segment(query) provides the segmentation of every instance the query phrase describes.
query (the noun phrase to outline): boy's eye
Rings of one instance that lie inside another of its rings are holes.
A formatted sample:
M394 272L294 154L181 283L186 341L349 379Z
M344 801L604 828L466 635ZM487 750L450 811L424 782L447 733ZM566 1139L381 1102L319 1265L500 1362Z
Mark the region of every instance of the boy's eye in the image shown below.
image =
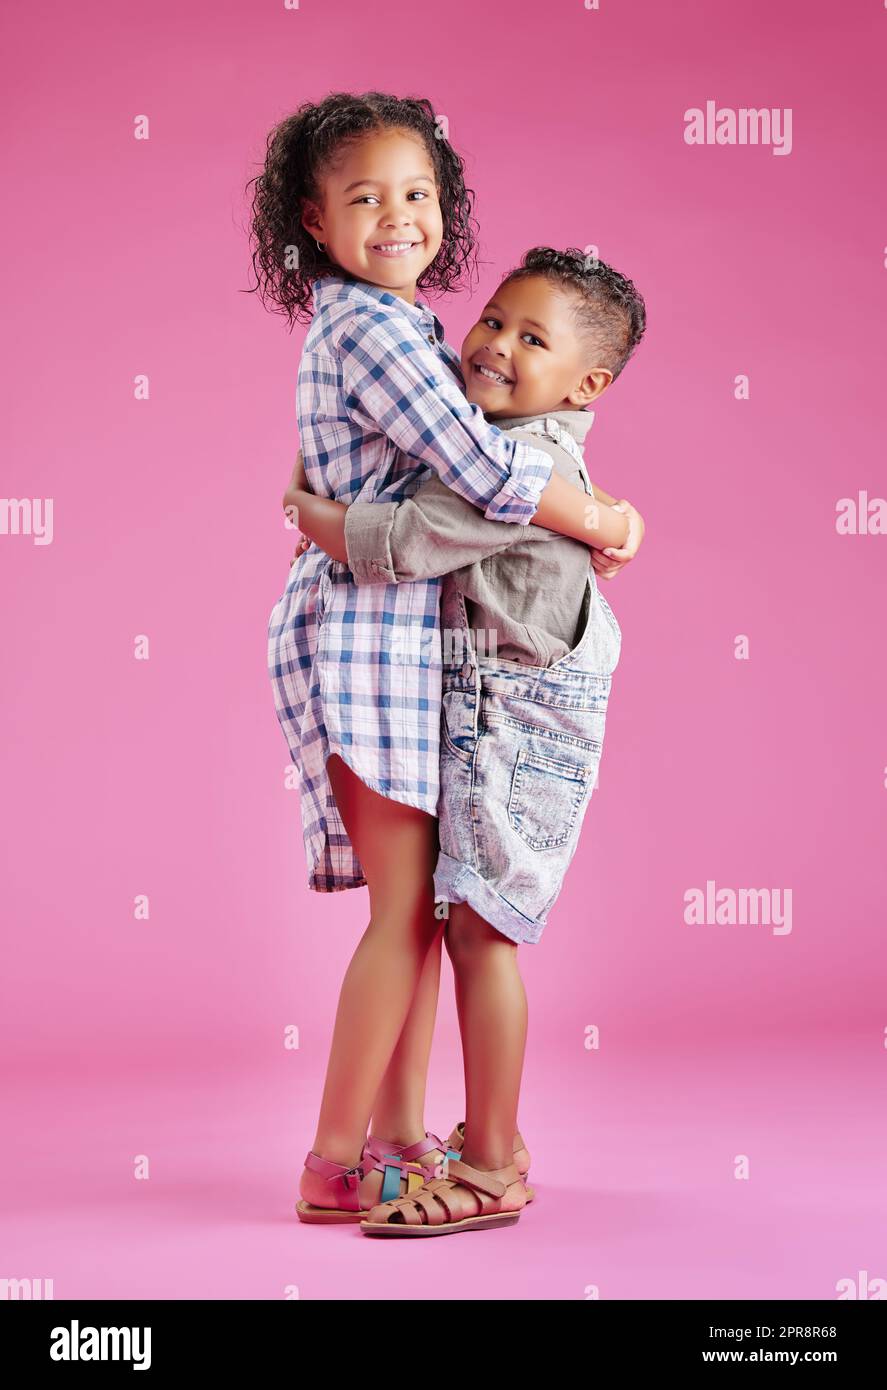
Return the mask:
M521 336L531 339L534 343L544 347L544 343L537 337L529 332Z
M493 328L498 328L501 326L499 321L492 317L488 317L481 320L484 324Z

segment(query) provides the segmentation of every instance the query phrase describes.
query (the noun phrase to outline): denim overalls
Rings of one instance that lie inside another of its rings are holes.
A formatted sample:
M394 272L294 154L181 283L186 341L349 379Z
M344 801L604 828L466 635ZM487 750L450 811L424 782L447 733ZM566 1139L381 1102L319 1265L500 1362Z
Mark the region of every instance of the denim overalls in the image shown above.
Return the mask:
M434 879L436 900L466 903L505 936L518 943L537 943L577 846L580 830L595 784L602 751L611 679L621 651L621 630L589 567L582 613L582 635L575 648L549 667L536 667L477 654L477 645L468 626L464 595L452 584L444 581L441 614L444 654L441 731L440 853ZM582 462L582 480L589 494L592 486Z

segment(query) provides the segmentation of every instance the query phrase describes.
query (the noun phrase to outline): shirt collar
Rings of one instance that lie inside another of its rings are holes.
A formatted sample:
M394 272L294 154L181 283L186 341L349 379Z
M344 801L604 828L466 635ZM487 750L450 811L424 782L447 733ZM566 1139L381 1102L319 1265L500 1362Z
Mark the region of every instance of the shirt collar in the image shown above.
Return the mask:
M543 414L497 419L489 422L504 430L518 428L536 420L554 419L558 424L566 428L581 446L584 442L587 434L593 423L595 411L587 409L578 410L553 410Z
M338 274L316 278L312 283L312 288L315 310L329 302L351 299L360 302L369 299L392 306L402 311L421 327L432 326L437 342L442 342L445 336L442 323L428 304L418 298L414 305L380 287Z

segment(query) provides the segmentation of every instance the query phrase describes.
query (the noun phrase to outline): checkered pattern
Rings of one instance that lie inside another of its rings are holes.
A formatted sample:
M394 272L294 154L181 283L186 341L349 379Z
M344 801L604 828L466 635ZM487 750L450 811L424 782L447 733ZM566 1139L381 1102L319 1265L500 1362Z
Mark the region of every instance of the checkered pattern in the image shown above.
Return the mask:
M268 660L277 712L292 758L299 770L302 819L310 888L331 892L366 884L365 876L338 813L325 773L326 757L337 752L367 785L386 797L437 814L441 679L440 580L356 586L348 567L313 546L292 565L288 586L270 614ZM412 495L433 472L492 519L530 523L553 465L549 454L508 438L465 399L458 355L446 344L439 318L422 302L412 305L382 289L336 276L313 282L315 312L298 369L297 416L306 472L313 491L343 501L398 501Z

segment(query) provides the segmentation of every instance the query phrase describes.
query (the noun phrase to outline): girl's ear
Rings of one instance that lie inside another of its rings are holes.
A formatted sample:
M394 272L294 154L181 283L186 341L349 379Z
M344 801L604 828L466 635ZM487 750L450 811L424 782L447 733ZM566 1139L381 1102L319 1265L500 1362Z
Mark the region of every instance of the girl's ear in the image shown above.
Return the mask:
M301 225L315 240L324 241L323 222L320 210L314 203L306 202L303 208L301 219Z

